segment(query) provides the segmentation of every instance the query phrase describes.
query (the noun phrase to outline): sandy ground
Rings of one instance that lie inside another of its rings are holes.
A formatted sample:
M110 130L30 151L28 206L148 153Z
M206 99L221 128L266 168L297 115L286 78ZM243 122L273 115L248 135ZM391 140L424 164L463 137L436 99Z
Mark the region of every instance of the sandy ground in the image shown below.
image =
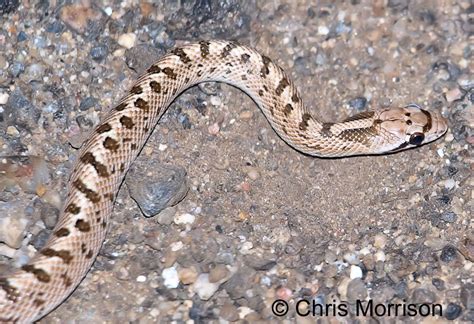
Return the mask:
M107 1L75 6L61 1L21 4L3 12L0 44L0 156L39 156L46 164L32 163L32 170L40 174L33 189L9 184L0 196L0 208L15 208L15 216L26 220L16 247L0 243L3 264L21 264L39 246L53 227L79 144L148 65L172 46L202 39L232 39L252 45L282 65L291 74L312 112L332 122L364 110L402 106L415 102L430 110L440 111L449 119L450 130L443 139L415 150L385 156L338 159L317 159L299 154L279 139L250 98L238 90L218 83L192 88L177 99L157 127L119 193L107 239L93 268L69 299L41 321L45 323L117 323L271 321L310 323L316 318L324 322L380 321L435 322L474 320L472 201L473 90L472 57L472 5L467 1L337 1L291 1L214 1L141 3ZM356 314L357 303L366 300L375 304L442 305L426 318L400 314ZM163 193L179 201L185 184L189 189L183 201L150 219L141 213ZM299 316L296 306L300 300L300 313L306 314L305 302L335 307L336 311ZM286 301L290 310L281 318L272 313L272 303L279 299ZM153 188L148 196L140 188Z

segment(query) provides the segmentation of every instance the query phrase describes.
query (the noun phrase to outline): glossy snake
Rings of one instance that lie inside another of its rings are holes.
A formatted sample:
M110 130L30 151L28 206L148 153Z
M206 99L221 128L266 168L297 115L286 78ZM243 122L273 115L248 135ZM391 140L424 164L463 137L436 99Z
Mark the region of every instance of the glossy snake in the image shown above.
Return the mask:
M169 105L181 92L198 83L208 81L219 81L233 85L248 94L262 110L271 125L281 138L297 150L314 156L329 157L386 153L421 145L434 140L443 135L447 129L446 121L438 113L424 110L415 105L394 109L365 112L338 123L327 123L319 121L306 109L296 88L285 72L269 58L249 47L226 41L202 41L172 50L149 68L136 82L129 92L95 129L82 148L76 165L71 175L67 197L57 225L44 248L40 250L30 262L12 274L0 277L0 322L30 322L42 317L62 302L77 286L88 271L95 259L104 240L109 219L117 192L128 169L149 136L154 127Z

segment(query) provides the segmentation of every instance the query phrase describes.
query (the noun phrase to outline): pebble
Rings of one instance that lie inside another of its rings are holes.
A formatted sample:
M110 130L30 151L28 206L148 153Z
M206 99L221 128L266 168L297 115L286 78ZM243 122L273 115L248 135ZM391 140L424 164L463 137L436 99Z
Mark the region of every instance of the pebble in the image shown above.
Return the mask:
M146 281L147 279L147 277L143 275L139 275L138 277L137 275L136 281L142 283Z
M7 129L7 134L11 136L15 136L15 137L19 135L20 134L16 127L14 126L8 126Z
M458 254L456 248L450 245L445 245L447 246L443 247L440 257L440 259L444 262L448 263L456 259Z
M245 120L249 120L253 118L253 112L249 110L245 110L241 112L239 116L241 118L239 119Z
M222 319L232 322L239 320L239 312L237 308L238 307L236 307L230 303L225 303L220 309L219 314Z
M0 93L0 104L3 105L7 103L9 98L9 94L7 93Z
M444 187L448 190L449 190L453 189L456 185L456 183L454 179L448 179L444 181Z
M457 218L457 217L456 213L452 212L445 212L441 214L441 219L446 222L451 223L452 223L456 222Z
M367 99L364 97L356 97L358 98L351 99L349 102L349 106L354 109L358 111L364 111L367 104Z
M92 97L85 97L81 102L79 106L79 110L84 111L85 111L93 107L98 105L98 101L96 98Z
M354 303L359 300L365 300L367 297L368 293L363 281L360 279L354 279L349 282L349 283L347 287L347 299L349 303Z
M351 279L362 278L363 275L362 270L359 266L353 265L351 265L350 272L350 277Z
M285 300L289 300L292 296L292 290L286 287L281 287L276 290L276 297L279 299Z
M182 283L186 285L193 284L196 280L198 276L198 274L195 268L193 267L189 268L184 268L179 270L179 279Z
M337 289L338 294L339 294L341 300L346 301L347 299L348 286L351 279L346 277L344 277L339 283Z
M457 318L461 315L462 311L462 308L458 305L453 303L449 303L446 309L445 314L446 319L451 320L453 320Z
M128 33L120 35L117 41L119 45L128 49L132 48L135 45L137 37L134 33Z
M209 281L212 283L218 282L223 280L227 277L229 276L230 272L224 264L217 264L209 273Z
M37 81L41 80L44 76L45 74L44 67L43 65L34 63L27 67L25 74L29 82L30 81Z
M260 174L258 170L258 168L249 166L250 167L245 167L245 169L244 169L248 177L252 180L257 180L259 178Z
M329 34L329 28L325 26L318 26L318 29L317 30L318 34L324 36Z
M217 135L219 133L220 129L220 127L218 123L215 123L211 124L208 128L208 133L211 135Z
M146 217L151 217L156 215L166 208L175 205L185 197L188 191L186 173L185 169L179 166L161 165L154 165L152 171L144 165L148 162L141 162L137 161L127 175L125 182L126 182L130 195L138 205L143 213ZM147 159L143 155L140 159ZM135 167L141 163L142 167Z
M104 45L99 45L92 47L89 53L91 57L94 61L100 62L104 60L107 56L109 54L109 50L108 46Z
M219 288L220 284L216 282L217 283L213 283L209 281L209 275L204 273L198 276L193 286L194 291L196 292L201 300L209 300Z
M453 101L461 99L463 94L461 90L459 88L455 88L450 90L445 93L446 100L448 103L452 103Z
M164 286L169 289L173 289L178 287L179 283L179 276L177 271L174 267L171 267L163 269L162 273L162 277L164 282Z
M17 217L24 213L25 206L22 203L0 202L0 242L3 242L10 247L16 249L20 248L21 244L24 237L26 228L29 223L27 218L23 217Z
M162 225L170 225L173 221L174 218L176 214L176 208L174 207L167 207L158 214L156 218L157 222Z
M195 216L191 214L187 213L183 213L185 214L180 214L175 217L174 219L174 223L179 225L180 224L190 224L194 223L195 219Z
M377 251L375 254L375 259L376 261L380 261L384 262L385 260L385 253L382 251Z
M360 262L359 258L358 258L357 254L353 253L354 252L350 252L345 254L344 253L343 259L350 264L355 265L355 264L359 264Z
M413 291L412 298L412 302L418 304L424 304L422 303L430 304L434 303L436 300L436 294L428 289L422 288L418 288Z
M376 247L378 249L382 249L386 246L387 240L387 239L386 235L382 234L376 234L374 238L374 247Z

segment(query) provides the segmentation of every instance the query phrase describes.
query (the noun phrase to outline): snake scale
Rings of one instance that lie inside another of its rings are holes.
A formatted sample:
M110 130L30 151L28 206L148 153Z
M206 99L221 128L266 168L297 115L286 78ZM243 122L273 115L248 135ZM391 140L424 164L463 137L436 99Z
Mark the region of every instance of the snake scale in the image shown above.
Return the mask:
M156 124L167 108L180 93L192 86L204 81L219 81L235 86L249 95L261 109L273 128L284 141L297 150L310 155L322 157L381 154L418 146L435 140L447 131L447 123L439 113L426 111L415 105L400 108L363 112L338 123L319 122L305 107L295 86L286 73L268 57L249 47L228 41L202 41L173 49L154 64L137 80L128 93L95 129L83 146L71 175L64 207L51 236L44 247L25 265L11 274L0 276L0 322L29 322L39 319L56 307L77 287L92 265L104 240L115 197L130 165L136 157Z

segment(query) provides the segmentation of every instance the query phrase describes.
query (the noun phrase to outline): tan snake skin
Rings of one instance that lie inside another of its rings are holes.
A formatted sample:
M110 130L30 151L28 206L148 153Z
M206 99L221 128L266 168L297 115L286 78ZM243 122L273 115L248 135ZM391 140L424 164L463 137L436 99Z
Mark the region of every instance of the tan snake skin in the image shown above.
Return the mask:
M64 209L54 230L45 247L26 265L9 275L0 277L0 322L29 322L39 319L58 305L77 287L95 260L105 236L109 219L117 192L128 169L147 139L155 125L172 101L183 91L199 82L210 81L220 81L233 85L247 93L261 109L279 136L297 150L315 156L328 157L386 153L421 145L434 140L443 135L447 129L447 123L438 113L425 111L415 105L395 109L364 112L339 123L324 123L317 120L307 111L294 85L282 69L265 56L251 48L227 41L203 41L175 49L151 66L144 75L139 78L129 92L98 126L83 146L77 163L70 178L69 187Z

